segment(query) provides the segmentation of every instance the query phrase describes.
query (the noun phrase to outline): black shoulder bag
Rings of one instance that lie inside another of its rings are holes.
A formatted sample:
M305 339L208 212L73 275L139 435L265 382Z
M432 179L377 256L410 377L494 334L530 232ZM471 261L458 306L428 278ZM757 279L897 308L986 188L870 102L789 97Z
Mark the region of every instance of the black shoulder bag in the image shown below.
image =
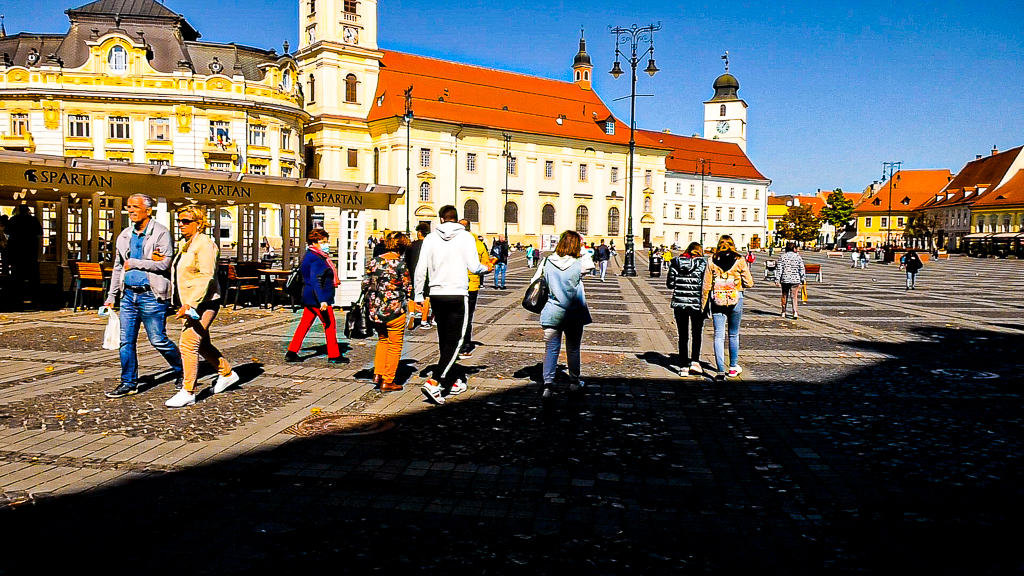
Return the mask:
M541 263L541 275L529 285L522 301L522 306L529 311L538 314L542 311L548 299L549 291L547 283L543 272L547 259Z

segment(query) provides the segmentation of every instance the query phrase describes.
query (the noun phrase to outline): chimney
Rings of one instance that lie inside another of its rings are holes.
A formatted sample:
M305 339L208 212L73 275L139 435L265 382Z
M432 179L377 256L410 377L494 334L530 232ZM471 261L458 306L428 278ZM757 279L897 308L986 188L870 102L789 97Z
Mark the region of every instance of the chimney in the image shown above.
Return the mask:
M670 129L663 129L662 133L667 134L671 134L671 133Z
M991 155L995 155L998 154L998 150L996 146L994 144L991 151Z
M983 158L981 154L976 154L976 160Z

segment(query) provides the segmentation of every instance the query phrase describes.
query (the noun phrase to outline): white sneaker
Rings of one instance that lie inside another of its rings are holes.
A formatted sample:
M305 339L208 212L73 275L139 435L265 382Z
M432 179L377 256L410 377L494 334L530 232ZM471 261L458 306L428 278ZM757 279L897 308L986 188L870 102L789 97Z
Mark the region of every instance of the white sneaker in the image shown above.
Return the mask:
M466 391L468 388L467 384L462 380L458 378L452 385L449 391L449 395L458 395Z
M188 392L184 389L181 389L172 397L165 402L165 406L171 408L177 408L195 404L196 395Z
M421 387L421 391L428 401L438 405L442 405L445 403L445 399L442 395L441 387L433 380L428 379Z
M743 370L741 366L737 365L737 366L729 368L728 375L730 377L735 377L742 373Z
M690 375L690 371L688 367L684 366L678 370L678 376L681 377L686 377Z
M420 329L424 330L428 330L431 328L432 324L429 321L421 323L420 328Z
M689 373L693 375L700 375L704 372L699 362L692 362L689 368Z
M219 376L213 388L213 393L217 394L222 392L229 388L238 382L240 379L236 372L232 371L228 376Z

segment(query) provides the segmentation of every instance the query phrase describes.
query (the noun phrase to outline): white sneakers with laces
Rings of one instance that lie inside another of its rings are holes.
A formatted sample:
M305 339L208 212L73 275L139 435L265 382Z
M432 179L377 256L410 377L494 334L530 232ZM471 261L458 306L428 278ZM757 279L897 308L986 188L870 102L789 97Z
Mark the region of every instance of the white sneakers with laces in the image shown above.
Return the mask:
M449 395L458 395L466 391L468 388L467 384L461 379L457 379L452 385L449 391Z
M427 400L437 405L443 405L445 401L440 385L432 379L428 379L421 387L421 391Z
M171 408L178 408L195 404L196 399L196 395L187 391L183 388L172 397L165 402L165 406Z
M217 380L213 388L213 393L216 394L223 392L235 384L239 382L240 378L235 371L231 371L230 375L224 376L222 375L218 376Z

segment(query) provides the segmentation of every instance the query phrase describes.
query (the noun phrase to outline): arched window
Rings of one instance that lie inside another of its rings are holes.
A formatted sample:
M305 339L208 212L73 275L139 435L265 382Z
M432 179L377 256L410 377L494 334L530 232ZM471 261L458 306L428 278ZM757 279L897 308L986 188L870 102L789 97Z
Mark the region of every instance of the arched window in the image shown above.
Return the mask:
M373 153L373 182L377 185L379 182L380 160L380 153L379 148L374 148Z
M282 87L284 91L290 91L292 87L292 76L290 71L284 70L282 77Z
M357 102L357 95L356 91L357 85L357 80L355 74L348 74L345 78L345 101L351 103Z
M651 212L652 210L652 205L651 198L648 196L644 198L643 207L643 211L646 212Z
M479 222L479 206L477 200L470 199L465 202L463 212L464 218L472 222Z
M425 202L430 202L430 197L431 187L429 182L422 182L420 185L420 201Z
M726 116L726 106L727 105L724 104L720 105L720 116L722 116L722 117Z
M620 222L620 217L618 207L611 207L608 212L608 236L616 236L619 234Z
M311 103L315 102L315 78L312 72L309 76L308 84L309 88L309 102Z
M580 234L585 236L588 232L588 208L582 205L577 208L576 215L576 231Z
M546 204L542 207L541 222L542 226L555 226L555 207L551 204Z
M504 222L507 223L518 224L518 209L517 205L513 202L509 202L505 204L504 213Z
M121 45L115 45L108 53L108 64L111 71L117 73L124 73L127 69L127 52Z

